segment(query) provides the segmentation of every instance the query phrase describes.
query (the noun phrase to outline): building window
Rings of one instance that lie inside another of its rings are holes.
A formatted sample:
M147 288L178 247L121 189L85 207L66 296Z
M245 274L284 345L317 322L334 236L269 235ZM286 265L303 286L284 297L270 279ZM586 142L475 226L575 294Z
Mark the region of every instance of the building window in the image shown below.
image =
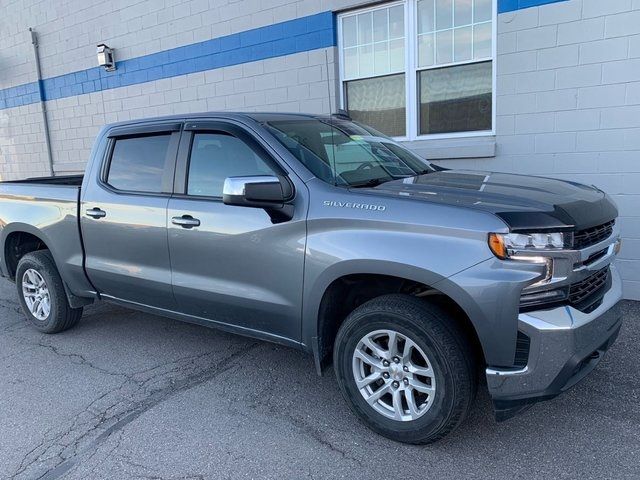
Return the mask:
M456 136L493 134L494 125L494 33L496 9L495 0L407 0L339 14L339 37L341 96L342 105L355 120L368 124L389 135L405 139L413 139L425 136Z
M389 134L395 136L406 136L405 42L405 13L403 4L396 4L345 16L341 19L344 97L353 118L377 128L383 128Z

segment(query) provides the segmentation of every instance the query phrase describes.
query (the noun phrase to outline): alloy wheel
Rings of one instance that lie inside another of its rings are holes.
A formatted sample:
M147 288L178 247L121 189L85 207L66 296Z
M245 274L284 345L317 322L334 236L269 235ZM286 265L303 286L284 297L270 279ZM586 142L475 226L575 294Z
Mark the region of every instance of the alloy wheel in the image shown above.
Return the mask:
M407 336L393 330L375 330L360 339L353 354L353 373L357 388L367 403L380 414L397 421L412 421L424 415L432 405L436 390L435 375L430 360L421 348Z

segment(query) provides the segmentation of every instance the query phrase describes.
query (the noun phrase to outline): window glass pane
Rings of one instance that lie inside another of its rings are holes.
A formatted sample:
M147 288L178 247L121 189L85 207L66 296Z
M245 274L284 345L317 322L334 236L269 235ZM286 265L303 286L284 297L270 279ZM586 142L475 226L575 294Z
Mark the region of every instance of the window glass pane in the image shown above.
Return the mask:
M343 51L344 72L343 73L345 78L350 78L358 76L358 67L357 46L352 48L348 48Z
M418 33L426 33L434 31L435 27L434 6L434 0L419 0L417 6L418 28Z
M491 130L492 120L492 61L475 64L465 65L423 71L418 73L420 104L420 134L427 134Z
M455 0L454 7L454 25L457 26L470 25L472 22L472 0Z
M357 15L358 23L358 44L360 45L367 44L372 42L372 16L371 12L366 13Z
M404 136L406 131L406 121L405 74L396 75L346 82L346 96L347 108L351 117L355 120L371 126L388 135L395 136Z
M471 60L472 56L472 26L460 28L454 30L454 62L461 62Z
M492 23L490 22L474 26L474 58L479 59L491 57L492 53Z
M225 179L234 176L273 175L273 171L265 163L248 145L236 137L221 133L199 133L194 136L189 165L187 194L194 195L221 197Z
M404 7L401 5L388 9L389 13L389 38L404 38Z
M419 36L418 47L418 59L419 67L424 67L433 66L435 58L434 55L434 34L427 34Z
M342 43L343 47L349 47L357 45L357 25L356 16L351 16L343 18L342 23Z
M394 40L390 41L390 71L395 72L405 69L405 64L404 39L399 40Z
M492 20L492 0L474 0L474 22L477 23Z
M359 76L369 76L373 75L374 70L373 57L373 48L371 44L362 47L358 47L359 63Z
M439 30L449 28L451 28L453 24L453 11L452 0L436 0L436 29Z
M343 60L342 67L342 76L345 80L369 77L376 75L385 75L405 70L404 23L404 7L400 5L395 7L380 8L369 12L358 14L352 17L343 17L343 35L340 40ZM347 18L357 18L357 26L351 21L345 24ZM350 38L346 40L347 31L354 32L354 24L356 34L349 33ZM355 42L357 42L357 46L349 46Z
M389 46L388 42L382 42L374 44L374 72L376 75L385 73L389 72L389 52L388 48Z
M162 180L167 154L170 139L170 135L155 135L150 136L120 139L116 140L108 172L107 183L115 188L122 190L157 193L162 192Z
M387 40L388 38L388 19L387 17L388 13L386 9L378 10L373 12L373 39L375 42Z
M436 60L438 64L445 64L453 62L452 40L453 40L452 30L445 30L447 31L437 32L436 35Z

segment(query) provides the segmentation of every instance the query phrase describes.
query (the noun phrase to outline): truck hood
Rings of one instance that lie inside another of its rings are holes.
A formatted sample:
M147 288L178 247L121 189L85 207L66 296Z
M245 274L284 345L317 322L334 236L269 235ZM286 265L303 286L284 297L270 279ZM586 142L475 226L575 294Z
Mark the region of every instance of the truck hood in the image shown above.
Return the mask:
M605 193L595 187L549 178L490 172L458 170L446 170L387 182L371 189L372 193L409 198L420 201L459 206L486 211L497 215L514 231L545 229L582 229L608 222L617 216L617 210L614 204Z

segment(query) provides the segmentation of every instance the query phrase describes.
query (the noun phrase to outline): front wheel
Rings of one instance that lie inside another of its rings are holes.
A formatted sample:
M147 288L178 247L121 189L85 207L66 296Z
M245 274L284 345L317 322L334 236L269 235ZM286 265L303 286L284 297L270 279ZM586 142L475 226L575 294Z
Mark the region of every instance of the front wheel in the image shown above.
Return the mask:
M16 284L19 298L24 314L35 328L44 333L57 333L68 329L77 324L82 314L83 308L72 308L69 304L62 280L59 274L52 256L48 250L41 250L25 254L19 261L16 273Z
M438 305L405 295L386 295L372 300L355 309L347 318L339 330L334 346L334 366L341 391L354 413L373 430L391 439L405 443L424 444L439 440L455 429L467 416L477 388L477 377L470 344L450 313Z

